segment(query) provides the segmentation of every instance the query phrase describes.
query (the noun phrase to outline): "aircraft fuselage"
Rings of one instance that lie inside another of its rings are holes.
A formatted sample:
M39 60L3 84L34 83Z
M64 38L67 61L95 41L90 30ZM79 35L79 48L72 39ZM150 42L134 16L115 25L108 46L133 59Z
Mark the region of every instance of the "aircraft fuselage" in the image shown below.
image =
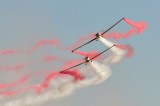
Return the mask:
M86 62L90 62L91 61L89 57L86 57L85 60Z

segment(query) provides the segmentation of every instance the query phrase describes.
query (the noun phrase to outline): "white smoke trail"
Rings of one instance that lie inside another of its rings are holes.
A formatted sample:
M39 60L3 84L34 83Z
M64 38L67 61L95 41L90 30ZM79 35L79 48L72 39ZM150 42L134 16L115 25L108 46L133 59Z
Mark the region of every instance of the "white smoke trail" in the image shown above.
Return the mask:
M86 79L76 82L74 82L74 80L71 76L67 76L56 79L53 81L49 89L45 92L41 94L33 94L33 92L30 94L29 94L22 98L19 98L15 100L10 101L2 106L33 106L44 103L45 102L49 100L58 99L66 96L72 93L77 87L80 88L93 85L98 84L106 79L111 75L111 72L108 66L108 69L106 66L102 65L97 62L93 61L88 64L94 69L95 74L92 79ZM92 71L90 70L89 70L87 71ZM57 84L58 82L58 86Z
M106 66L106 65L98 63L97 61L94 61L87 63L92 67L88 70L84 70L82 71L87 77L88 71L90 71L94 72L94 75L90 76L93 77L88 79L89 78L87 78L83 80L78 82L76 85L78 88L85 87L98 84L109 78L111 76L111 72L110 67Z
M127 52L123 50L119 48L118 48L115 46L110 49L113 54L112 54L107 58L102 62L104 62L109 65L110 64L116 63L123 59L126 53ZM110 47L114 45L114 43L100 36L99 38L99 42L100 40L106 47Z
M66 96L70 94L77 88L88 87L86 86L96 85L101 83L110 77L112 73L111 74L111 70L109 66L110 65L119 61L124 57L125 51L122 50L116 47L112 47L111 50L113 54L103 60L102 63L96 62L98 61L93 61L88 63L90 67L91 68L84 68L83 71L81 69L81 73L85 75L86 77L85 79L77 81L75 81L73 77L69 75L63 75L56 78L51 82L50 87L40 94L35 94L37 93L30 92L30 94L23 95L23 96L14 100L10 100L9 102L2 104L0 106L33 106L38 105L50 100L55 100ZM111 45L115 44L101 37L99 39L102 43L108 47L113 46ZM92 78L87 78L87 75L90 73L88 72L93 72L94 74L90 77Z
M14 100L12 100L5 104L1 105L2 106L33 106L44 103L45 102L49 100L55 99L53 100L58 99L64 97L72 93L72 92L74 88L73 81L72 83L73 79L71 76L67 75L64 78L64 76L54 80L51 85L50 88L41 94L37 94L32 92L29 93L31 94L28 94L22 97L23 98L18 98Z

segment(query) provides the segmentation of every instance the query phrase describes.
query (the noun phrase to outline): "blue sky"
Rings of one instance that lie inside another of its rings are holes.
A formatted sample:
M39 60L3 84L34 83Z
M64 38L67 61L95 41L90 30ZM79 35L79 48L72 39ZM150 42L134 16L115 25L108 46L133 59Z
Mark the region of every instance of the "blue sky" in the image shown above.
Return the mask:
M113 0L68 0L64 1L60 0L13 0L15 1L7 0L0 0L0 49L11 48L18 48L31 46L35 42L41 39L46 38L60 38L64 44L71 44L82 35L86 35L93 32L98 32L105 29L109 27L118 20L123 17L127 17L135 21L145 21L148 23L148 27L146 31L140 36L134 36L128 39L120 41L123 43L126 43L132 45L134 49L134 56L132 59L128 59L124 60L121 64L112 66L113 74L111 78L102 84L94 87L90 87L83 89L78 90L73 94L67 97L57 101L51 101L45 104L47 106L88 106L156 106L160 105L159 97L160 99L160 83L159 85L160 77L159 79L160 72L158 67L159 63L159 59L160 49L158 49L160 44L159 40L160 38L159 34L160 16L158 12L160 9L159 5L160 3L158 0L151 1L151 0L144 1L136 0L132 1L128 0L123 0L119 1ZM113 30L122 31L126 31L129 27L127 24L123 23L119 25ZM101 50L103 48L98 48Z

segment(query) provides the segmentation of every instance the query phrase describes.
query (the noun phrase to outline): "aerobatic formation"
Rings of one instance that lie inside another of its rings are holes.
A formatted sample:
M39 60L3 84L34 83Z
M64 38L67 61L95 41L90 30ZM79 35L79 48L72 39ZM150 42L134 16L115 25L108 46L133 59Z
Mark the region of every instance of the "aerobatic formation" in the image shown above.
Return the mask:
M73 54L80 54L84 58L76 60L64 59L63 56L49 55L42 57L38 57L38 60L35 62L29 60L25 63L23 62L18 64L0 65L0 72L8 76L6 78L8 79L7 82L0 82L0 106L33 106L44 103L49 100L52 100L67 96L73 92L77 88L87 87L88 86L100 84L111 76L111 72L110 65L121 62L125 57L133 57L133 48L129 45L123 45L112 42L111 43L111 39L119 40L121 39L125 39L137 34L139 35L143 33L143 32L147 27L147 22L135 22L127 18L122 18L105 31L94 34L91 34L87 36L83 36L78 39L76 43L68 47L63 46L63 44L57 39L46 39L39 41L25 52L21 52L18 50L12 49L0 50L0 56L3 57L3 60L8 57L12 58L12 57L16 58L20 55L24 56L33 54L37 51L40 52L40 48L50 45L63 51L72 51ZM46 71L43 66L43 70L33 71L34 70L29 71L30 67L34 67L35 64L41 64L36 67L42 67L42 63L40 61L44 62L44 64L48 64L50 65L55 64L51 62L63 61L65 63L61 68L61 64L57 69L50 70L52 71ZM96 51L86 52L80 51L80 48L85 48L85 44L86 45L91 43L95 41L100 41L106 48L100 52ZM130 28L130 30L124 33L114 32L116 31L111 31L114 27L118 27L119 22L124 22L128 24ZM105 52L108 52L109 55L105 56ZM17 77L13 78L11 77L12 75ZM86 44L85 41L89 41ZM41 81L37 81L38 78Z

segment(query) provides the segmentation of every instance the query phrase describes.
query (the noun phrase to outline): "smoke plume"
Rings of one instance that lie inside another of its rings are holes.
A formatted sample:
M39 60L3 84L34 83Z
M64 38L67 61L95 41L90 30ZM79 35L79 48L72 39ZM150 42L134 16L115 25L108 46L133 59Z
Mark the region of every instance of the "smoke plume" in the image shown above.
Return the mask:
M81 67L76 67L68 70L60 71L78 64L85 61L84 58L86 57L92 58L101 52L95 50L87 52L78 50L74 51L74 53L84 56L85 57L81 59L75 60L62 57L64 56L59 56L51 54L43 55L44 56L37 54L43 51L37 49L44 48L49 45L57 48L65 54L67 50L69 52L76 47L83 44L86 41L95 38L95 34L91 34L87 36L83 36L77 40L75 44L71 45L68 47L64 46L58 39L43 39L39 41L32 46L25 52L17 52L20 50L8 49L4 50L0 50L0 56L7 59L6 55L13 56L19 56L20 53L26 56L36 55L36 58L33 57L35 61L24 62L14 65L9 64L5 64L0 65L0 72L5 73L8 75L13 74L17 76L17 78L9 78L7 82L0 83L0 106L33 106L41 104L47 101L52 100L58 99L66 96L70 94L77 89L95 85L102 83L110 77L112 73L110 65L119 63L126 57L133 57L133 48L129 45L123 45L110 41L113 39L119 40L124 38L128 38L136 34L142 34L147 27L146 22L134 22L127 18L124 18L124 22L125 22L132 27L128 32L124 33L119 33L114 31L104 34L102 38L101 35L98 40L100 42L108 48L115 44L116 45L109 50L109 55L101 57L101 55L93 60L85 64L88 64L79 66ZM51 66L53 62L57 65L52 66L57 68L51 70L47 69L42 65ZM38 71L33 71L32 67L36 68L38 67ZM62 62L64 64L61 66ZM39 68L42 68L41 71Z

